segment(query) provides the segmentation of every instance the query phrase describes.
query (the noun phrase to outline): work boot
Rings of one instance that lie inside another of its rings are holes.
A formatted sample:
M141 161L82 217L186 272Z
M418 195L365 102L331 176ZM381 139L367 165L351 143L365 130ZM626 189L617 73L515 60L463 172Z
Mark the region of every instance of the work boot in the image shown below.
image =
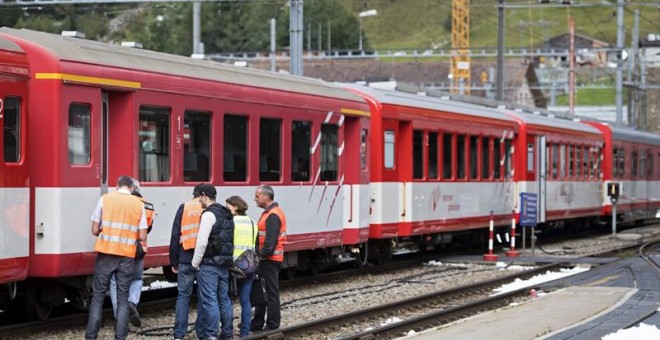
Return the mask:
M129 301L129 318L131 325L135 326L136 327L141 327L141 322L139 314L137 310L137 306L133 303Z

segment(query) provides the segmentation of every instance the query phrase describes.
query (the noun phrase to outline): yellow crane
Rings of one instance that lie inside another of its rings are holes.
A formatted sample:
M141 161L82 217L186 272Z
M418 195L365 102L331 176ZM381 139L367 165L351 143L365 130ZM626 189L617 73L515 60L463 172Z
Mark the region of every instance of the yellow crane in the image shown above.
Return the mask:
M470 42L470 0L452 0L452 47L454 50L451 66L452 80L451 93L459 93L462 85L464 95L470 95L471 59L469 52Z

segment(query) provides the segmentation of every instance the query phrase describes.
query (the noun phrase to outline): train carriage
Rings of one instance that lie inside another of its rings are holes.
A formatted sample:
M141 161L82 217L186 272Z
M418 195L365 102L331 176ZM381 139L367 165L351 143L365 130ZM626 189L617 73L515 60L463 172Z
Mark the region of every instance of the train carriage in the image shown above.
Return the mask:
M15 297L17 293L16 282L26 278L29 258L29 213L30 199L27 150L27 133L26 124L27 120L29 67L27 58L23 50L16 44L10 41L0 40L0 126L0 139L2 154L0 165L0 285L0 305Z
M269 184L275 188L276 198L288 215L288 223L285 266L320 267L358 255L368 236L368 178L366 137L369 130L369 108L361 97L321 81L277 74L40 32L1 28L0 41L16 45L24 51L30 66L25 98L29 98L30 117L23 131L29 131L30 189L33 199L30 217L29 260L25 295L34 297L28 304L39 318L47 317L52 307L68 298L83 309L95 258L94 238L90 233L90 215L100 195L112 189L118 176L126 173L140 180L144 197L153 203L157 212L153 229L149 236L149 254L145 260L145 267L167 266L171 224L178 205L191 197L192 187L199 182L210 182L217 186L219 201L236 194L250 201L258 184ZM254 208L247 211L255 220L261 212Z
M509 224L514 203L514 184L511 171L513 141L519 129L515 119L487 107L455 101L448 98L436 98L398 92L375 90L363 87L351 87L358 93L362 93L370 103L372 115L371 142L372 146L371 173L371 212L370 239L383 240L378 247L383 257L388 255L389 239L412 239L422 247L451 242L453 234L473 229L487 227L492 213L495 224Z
M644 220L660 218L660 154L660 135L616 127L604 123L591 121L586 123L600 130L605 138L603 166L603 195L602 199L603 215L612 215L612 203L606 189L609 182L621 183L621 192L617 203L617 210L618 220L622 222L640 222Z
M586 217L596 217L600 215L602 200L602 152L604 140L600 131L581 122L510 110L504 110L521 123L521 132L515 148L521 151L519 157L516 156L515 177L518 184L517 213L520 213L521 199L520 192L537 196L537 223L544 223L548 225L561 225L565 222Z

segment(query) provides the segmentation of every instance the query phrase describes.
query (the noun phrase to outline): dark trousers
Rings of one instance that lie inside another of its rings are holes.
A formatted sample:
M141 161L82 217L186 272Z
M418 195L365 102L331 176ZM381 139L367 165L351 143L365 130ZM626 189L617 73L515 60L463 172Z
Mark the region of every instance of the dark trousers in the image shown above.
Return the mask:
M85 335L85 339L96 339L101 325L102 317L102 308L105 296L109 288L111 275L115 275L117 286L117 319L115 327L115 339L126 339L128 332L128 292L134 269L134 258L98 253L95 264L92 287L93 293L89 308L89 316Z
M279 272L283 263L269 260L261 260L259 264L258 273L264 280L266 289L267 301L266 305L255 306L255 312L251 324L252 329L261 329L265 326L266 329L275 329L279 328L281 319L280 312L281 307L280 303L279 284Z

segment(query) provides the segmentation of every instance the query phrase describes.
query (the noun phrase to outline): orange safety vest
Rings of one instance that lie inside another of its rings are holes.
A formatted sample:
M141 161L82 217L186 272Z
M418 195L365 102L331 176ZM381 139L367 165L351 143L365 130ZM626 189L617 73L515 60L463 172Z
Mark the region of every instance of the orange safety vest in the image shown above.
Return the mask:
M145 209L146 219L147 225L148 227L152 227L153 221L155 215L155 211L154 207L152 203L146 201L144 198L140 197L141 200ZM148 251L147 242L145 241L141 241L142 246L145 253L149 252Z
M201 216L204 210L199 202L199 198L196 198L185 203L182 215L181 224L181 233L180 242L184 250L189 250L195 248L196 241L200 224Z
M267 257L267 259L278 262L284 262L284 244L286 240L286 229L287 229L285 216L283 212L279 206L276 206L265 212L261 216L258 223L259 237L259 244L262 248L265 241L266 235L266 221L268 217L272 214L276 214L279 218L281 222L280 232L275 250L273 255Z
M134 258L136 251L136 241L138 238L138 229L142 214L143 204L137 197L130 195L117 192L112 192L103 196L101 223L102 228L95 244L95 250L102 253L127 257Z

